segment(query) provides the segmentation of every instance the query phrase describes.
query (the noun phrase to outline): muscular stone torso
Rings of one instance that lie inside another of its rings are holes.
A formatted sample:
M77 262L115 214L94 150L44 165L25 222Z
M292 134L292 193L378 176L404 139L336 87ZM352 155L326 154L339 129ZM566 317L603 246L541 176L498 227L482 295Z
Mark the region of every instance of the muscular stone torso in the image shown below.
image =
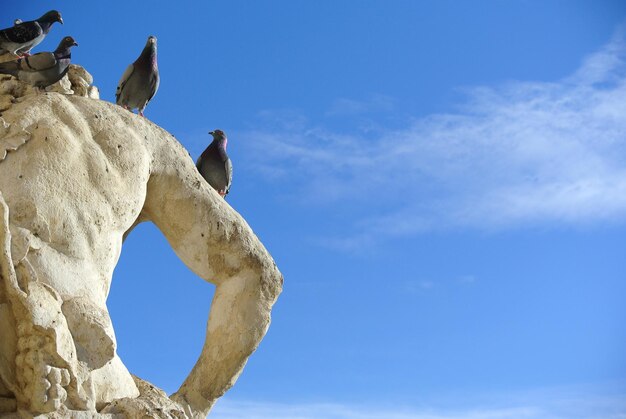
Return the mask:
M0 162L0 188L10 208L10 222L14 240L14 253L28 252L27 258L39 275L39 280L50 284L65 298L85 296L97 301L104 301L108 292L110 278L120 252L123 233L129 228L140 213L145 198L150 159L143 138L138 138L137 134L126 130L127 136L120 137L119 132L111 133L111 126L124 128L123 119L114 112L103 113L101 107L94 109L94 115L102 114L88 121L70 116L73 100L90 101L82 98L53 95L42 95L37 99L46 104L45 110L52 114L56 127L42 126L40 113L37 120L29 120L28 110L16 105L2 117L9 121L15 113L23 116L20 122L30 137L20 148L8 154L4 161ZM59 279L57 264L63 264L75 273L75 280L68 280L66 269ZM58 135L69 130L72 135ZM10 127L17 133L19 127Z

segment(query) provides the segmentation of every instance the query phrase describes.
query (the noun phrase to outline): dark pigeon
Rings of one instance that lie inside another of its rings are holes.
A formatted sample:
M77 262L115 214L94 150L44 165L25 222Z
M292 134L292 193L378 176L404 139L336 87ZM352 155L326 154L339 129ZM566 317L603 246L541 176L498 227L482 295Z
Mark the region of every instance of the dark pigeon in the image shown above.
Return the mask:
M44 88L55 83L63 77L68 71L71 60L71 54L70 47L78 45L72 37L64 37L54 52L45 52L39 53L12 61L0 63L0 74L9 74L38 88Z
M144 116L143 112L148 103L154 96L158 89L160 80L157 62L157 40L155 36L150 36L142 52L135 62L129 65L123 74L116 89L116 103L131 111L136 108L140 116Z
M14 22L14 26L6 29L0 30L0 54L9 53L15 56L28 55L31 49L42 41L49 32L54 22L63 23L62 17L58 11L53 10L48 12L38 19L31 21L23 22L18 19Z
M196 165L198 170L204 179L223 197L229 193L232 181L232 172L233 170L231 161L226 152L227 142L228 141L224 132L220 130L208 132L213 136L213 140L197 160Z

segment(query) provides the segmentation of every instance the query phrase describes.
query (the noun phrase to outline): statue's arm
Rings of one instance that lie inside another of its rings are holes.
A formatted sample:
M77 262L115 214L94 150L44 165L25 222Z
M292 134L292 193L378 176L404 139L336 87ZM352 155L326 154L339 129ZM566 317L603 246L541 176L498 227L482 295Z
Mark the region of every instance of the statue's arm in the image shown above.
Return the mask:
M176 400L188 404L198 417L206 415L217 398L233 385L249 356L259 344L269 325L271 308L282 288L282 277L271 257L247 224L199 175L190 157L176 148L172 151L161 152L158 159L154 160L144 208L144 215L158 226L183 262L198 275L204 279L217 285L210 312L206 339L202 353L197 363L177 393L172 397Z

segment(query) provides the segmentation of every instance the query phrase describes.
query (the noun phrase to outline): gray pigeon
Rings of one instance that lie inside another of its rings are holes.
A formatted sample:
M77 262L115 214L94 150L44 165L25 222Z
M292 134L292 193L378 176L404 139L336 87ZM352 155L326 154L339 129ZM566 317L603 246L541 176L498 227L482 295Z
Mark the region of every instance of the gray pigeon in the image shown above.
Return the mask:
M227 142L228 141L224 132L220 130L208 132L213 136L213 140L197 160L196 166L202 177L223 197L229 193L232 181L232 164L226 152Z
M116 103L131 111L137 107L140 116L144 116L143 112L148 103L154 96L158 89L160 80L157 63L157 40L155 36L150 36L142 52L135 62L129 65L123 74L116 89Z
M68 71L71 60L71 53L70 48L78 45L71 36L64 37L54 52L45 52L39 53L12 61L0 63L0 74L9 74L38 88L44 88L55 83L63 77Z
M58 11L53 10L48 12L38 19L32 21L22 22L19 18L14 22L14 26L6 29L0 30L0 54L9 53L15 56L28 55L31 49L42 41L49 32L53 23L58 22L63 23L62 17Z

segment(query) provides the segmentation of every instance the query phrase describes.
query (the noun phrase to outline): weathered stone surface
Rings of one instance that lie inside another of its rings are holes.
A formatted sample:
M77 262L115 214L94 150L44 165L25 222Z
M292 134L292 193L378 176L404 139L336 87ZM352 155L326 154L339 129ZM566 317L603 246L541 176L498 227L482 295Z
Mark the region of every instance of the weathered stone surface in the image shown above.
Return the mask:
M57 92L40 93L10 77L0 79L0 106L7 104L0 116L0 331L0 417L34 416L50 418L141 417L205 418L215 401L235 382L250 354L255 350L269 326L271 308L282 288L282 277L272 259L244 220L200 177L188 153L171 135L151 122L108 102L95 100L91 76L75 65L67 78L69 85L60 83ZM169 398L154 386L132 377L116 353L116 340L106 306L112 273L120 254L123 238L140 221L152 221L158 226L183 262L199 276L216 285L207 328L207 337L199 360L179 390Z
M137 377L133 376L140 394L137 398L128 398L116 400L106 406L101 412L103 414L117 415L129 418L141 418L146 417L163 419L178 418L183 419L189 416L179 404L171 400L164 391Z

